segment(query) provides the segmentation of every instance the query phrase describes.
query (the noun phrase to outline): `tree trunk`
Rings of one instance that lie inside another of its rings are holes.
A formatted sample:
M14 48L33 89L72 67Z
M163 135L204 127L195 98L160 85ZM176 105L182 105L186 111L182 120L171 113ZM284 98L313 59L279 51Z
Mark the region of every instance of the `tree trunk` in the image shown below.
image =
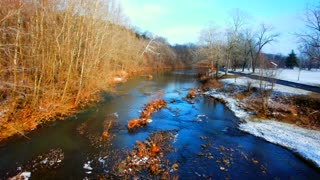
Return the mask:
M217 59L216 64L216 74L215 75L216 79L218 79L219 67L219 61Z
M242 65L242 72L244 72L245 67L247 63L247 62L246 58L244 62Z
M225 68L225 75L228 75L229 65L230 67L230 60L228 55L227 58L227 62Z
M14 111L17 105L17 98L16 100L17 94L17 86L18 82L17 75L18 61L19 45L21 25L22 22L21 17L21 11L19 8L17 16L17 31L15 39L15 44L13 63L13 88L12 93L14 102L12 104L11 112L15 112Z

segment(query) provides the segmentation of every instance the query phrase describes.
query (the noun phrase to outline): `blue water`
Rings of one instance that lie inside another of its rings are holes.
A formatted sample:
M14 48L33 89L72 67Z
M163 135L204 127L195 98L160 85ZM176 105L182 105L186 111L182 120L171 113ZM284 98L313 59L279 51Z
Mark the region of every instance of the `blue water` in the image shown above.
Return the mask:
M180 179L269 179L320 179L320 170L314 167L309 163L288 150L238 130L239 121L230 110L220 103L215 101L208 97L197 96L193 105L186 101L185 97L189 88L195 88L199 86L193 78L194 71L175 71L171 72L153 74L154 79L148 80L144 77L136 77L117 87L117 94L104 94L106 100L89 108L85 111L63 121L58 121L46 124L41 128L28 134L29 140L22 137L15 137L3 143L0 148L0 179L5 179L15 174L18 166L25 170L32 171L31 179L82 179L86 177L96 180L97 176L112 172L115 163L125 158L125 153L135 145L136 140L143 141L153 132L160 130L173 130L177 132L176 140L173 146L174 151L165 155L171 164L176 163L180 166L176 173ZM144 105L161 93L169 107L152 114L152 122L145 127L138 129L132 133L128 132L126 127L128 120L139 116L139 110L143 109ZM79 134L77 129L82 122L87 124L86 130L91 134L101 134L103 130L102 124L108 115L118 112L119 117L110 132L114 136L107 146L96 148L91 145L87 137ZM34 171L30 166L32 159L46 152L53 148L62 148L65 158L59 168L39 171ZM83 168L84 163L90 160L96 161L100 156L108 156L108 166L102 167L96 164L91 174L86 174ZM116 150L117 157L113 154ZM170 103L171 99L175 102Z

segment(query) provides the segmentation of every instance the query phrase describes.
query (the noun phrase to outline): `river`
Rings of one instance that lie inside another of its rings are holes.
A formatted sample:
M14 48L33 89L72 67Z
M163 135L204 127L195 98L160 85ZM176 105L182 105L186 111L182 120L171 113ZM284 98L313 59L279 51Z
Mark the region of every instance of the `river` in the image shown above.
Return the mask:
M185 97L189 89L199 87L193 76L194 71L176 71L152 74L154 79L150 80L143 76L137 76L116 87L116 93L103 95L105 100L87 108L87 110L65 120L47 123L38 129L27 134L30 139L22 137L14 137L2 143L0 149L0 179L6 179L22 171L31 171L31 179L77 179L118 178L115 172L115 165L123 160L138 140L142 142L152 133L160 130L165 131L174 130L175 138L172 143L172 151L164 154L164 158L168 160L169 168L173 163L178 165L177 171L167 169L172 175L176 175L180 179L320 179L320 170L285 148L272 144L237 129L240 120L226 106L208 97L198 95L191 103ZM128 120L139 116L139 111L151 100L161 95L169 106L152 114L152 121L147 126L136 129L132 132L128 132L127 127ZM103 131L103 121L113 120L113 125L109 132L112 137L106 142L101 142L97 139ZM145 172L131 177L139 178L146 178ZM90 168L83 168L89 160ZM151 176L151 178L159 178L159 176Z

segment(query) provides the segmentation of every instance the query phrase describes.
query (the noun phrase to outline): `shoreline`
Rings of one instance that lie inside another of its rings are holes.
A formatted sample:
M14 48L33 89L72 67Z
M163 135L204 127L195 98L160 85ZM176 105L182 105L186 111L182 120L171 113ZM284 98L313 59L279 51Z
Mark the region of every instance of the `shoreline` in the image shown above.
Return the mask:
M173 68L169 67L164 67L152 68L148 67L134 70L120 71L116 71L112 73L112 77L106 81L107 90L103 89L95 92L89 95L83 99L80 103L76 105L72 102L68 102L64 104L57 105L58 110L48 110L40 105L38 110L34 110L27 107L20 109L18 116L21 118L13 120L7 122L1 121L2 116L6 113L5 109L1 111L5 112L0 115L0 125L1 129L0 134L0 142L7 140L12 137L16 136L20 136L29 139L29 138L26 134L32 131L37 129L39 125L49 122L59 120L63 120L76 114L84 110L88 105L102 101L101 100L101 92L112 92L112 89L118 84L126 82L132 76L154 73L155 72L166 71Z
M220 92L215 89L212 89L204 93L204 94L224 103L230 110L234 112L235 116L239 118L241 122L239 125L238 129L247 133L251 134L255 136L263 139L271 143L279 145L289 150L315 165L318 168L320 168L320 131L305 128L292 124L282 122L275 119L268 119L256 117L253 112L247 111L242 108L244 103L240 100L230 96L231 93Z

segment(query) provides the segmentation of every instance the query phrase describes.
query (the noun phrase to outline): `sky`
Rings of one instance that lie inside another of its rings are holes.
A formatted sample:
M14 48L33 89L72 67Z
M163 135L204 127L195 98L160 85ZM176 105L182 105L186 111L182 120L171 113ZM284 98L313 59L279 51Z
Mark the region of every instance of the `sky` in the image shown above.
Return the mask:
M298 45L295 33L304 31L305 26L303 20L303 16L307 7L318 4L320 1L312 0L120 0L123 12L129 19L131 26L137 27L141 32L148 31L154 34L165 38L171 44L198 43L201 29L205 28L212 24L219 27L223 28L227 27L232 13L238 9L248 15L248 21L247 26L251 28L256 31L261 23L273 26L273 32L280 34L276 41L271 44L264 47L263 51L268 53L288 55L293 50L298 53Z

